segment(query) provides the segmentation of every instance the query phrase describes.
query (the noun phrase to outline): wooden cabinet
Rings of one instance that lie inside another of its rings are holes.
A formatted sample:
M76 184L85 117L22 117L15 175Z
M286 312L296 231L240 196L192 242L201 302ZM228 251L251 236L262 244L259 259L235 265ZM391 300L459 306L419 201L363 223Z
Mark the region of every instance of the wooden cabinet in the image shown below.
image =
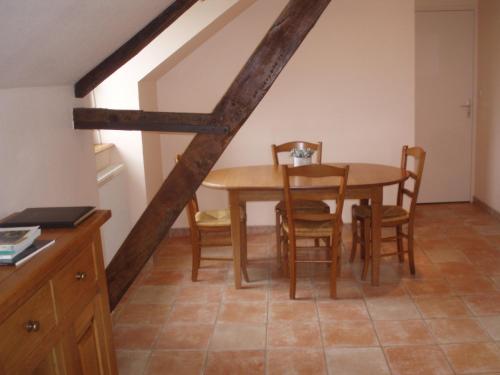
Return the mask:
M55 244L34 257L20 267L0 267L0 374L11 374L64 375L83 374L102 375L117 374L116 362L112 340L110 314L108 304L108 297L99 230L100 226L110 217L109 211L98 211L74 229L44 230L41 238L56 239Z

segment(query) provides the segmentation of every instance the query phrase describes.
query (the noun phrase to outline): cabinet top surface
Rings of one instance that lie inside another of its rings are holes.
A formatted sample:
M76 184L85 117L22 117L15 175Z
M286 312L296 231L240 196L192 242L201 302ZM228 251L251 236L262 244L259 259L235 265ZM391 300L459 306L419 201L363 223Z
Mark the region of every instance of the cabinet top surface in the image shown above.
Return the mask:
M5 303L10 304L9 300L16 291L20 288L27 288L48 279L52 276L51 272L66 263L74 253L71 249L77 248L89 242L89 237L93 235L111 216L110 210L97 210L75 228L44 229L39 239L48 239L55 240L55 243L18 267L14 266L0 266L0 307Z

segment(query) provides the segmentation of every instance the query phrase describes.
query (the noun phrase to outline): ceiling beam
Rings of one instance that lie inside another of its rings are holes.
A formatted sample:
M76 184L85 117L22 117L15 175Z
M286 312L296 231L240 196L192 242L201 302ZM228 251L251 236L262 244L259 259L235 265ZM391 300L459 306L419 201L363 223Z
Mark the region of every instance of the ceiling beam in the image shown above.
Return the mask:
M176 0L158 16L109 56L95 67L77 82L74 87L75 97L82 98L85 96L112 74L137 54L175 21L198 0Z
M95 108L74 108L73 113L74 129L81 129L131 130L149 131L164 132L177 132L200 133L223 134L228 133L229 128L224 126L214 126L211 114L174 113L162 112L150 112L139 110L115 110Z
M282 70L328 5L331 0L290 0L287 5L238 75L212 114L216 126L229 127L229 133L224 135L206 134L199 134L195 136L177 163L123 243L107 268L107 276L111 308L114 308L166 234L187 203L191 198L234 136L263 98Z

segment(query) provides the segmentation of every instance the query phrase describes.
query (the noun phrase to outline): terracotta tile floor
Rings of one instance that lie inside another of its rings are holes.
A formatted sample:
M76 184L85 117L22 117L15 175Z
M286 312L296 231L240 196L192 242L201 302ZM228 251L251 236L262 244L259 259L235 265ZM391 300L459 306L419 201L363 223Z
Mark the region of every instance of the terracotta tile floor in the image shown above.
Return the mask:
M416 239L417 274L413 277L408 270L408 264L401 265L395 257L383 258L381 269L382 286L374 287L360 280L361 264L358 258L352 265L347 262L350 245L349 225L345 225L342 273L338 283L339 300L329 300L328 295L327 267L319 265L304 265L299 271L297 301L288 300L288 282L276 265L274 231L250 234L249 239L249 273L251 280L242 290L234 290L231 263L206 262L197 284L190 281L191 256L189 238L172 238L165 241L144 269L113 314L114 336L120 373L139 375L162 374L426 374L500 374L500 222L475 206L468 204L418 206L417 212ZM219 254L230 254L230 248L206 249ZM387 251L392 246L384 244Z

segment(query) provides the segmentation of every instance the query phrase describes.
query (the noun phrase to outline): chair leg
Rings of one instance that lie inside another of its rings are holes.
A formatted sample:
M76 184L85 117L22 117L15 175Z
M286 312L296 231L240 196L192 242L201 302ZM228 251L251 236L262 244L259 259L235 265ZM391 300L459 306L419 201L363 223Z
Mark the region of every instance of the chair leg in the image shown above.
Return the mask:
M288 238L286 234L283 235L282 242L283 252L282 265L284 272L285 276L289 278L290 273L289 272L290 267L289 264L289 247Z
M338 267L340 267L339 252L339 241L335 237L332 241L331 261L330 278L330 297L334 300L337 296L337 280L336 282L337 277Z
M408 228L408 254L410 270L411 274L414 275L416 271L415 267L414 254L414 241L413 230L413 226L409 225Z
M403 246L402 229L402 225L398 225L397 227L396 225L396 234L397 248L399 260L400 263L404 263L404 251Z
M320 247L320 240L319 238L315 238L314 241L314 246L317 247L315 248Z
M192 239L192 280L193 282L197 281L198 273L198 269L200 268L201 252L201 247L199 242L197 239L195 240Z
M368 219L363 219L362 222L363 244L364 250L364 260L362 273L361 278L362 280L366 280L368 272L371 256L371 238L370 234L371 230L371 221Z
M296 291L296 244L291 244L291 246L289 246L289 257L290 277L290 299L295 299Z
M282 256L281 249L282 243L281 245L282 239L281 220L281 216L278 210L275 210L275 225L276 243L277 259L279 267L281 267L282 261Z
M366 234L364 229L365 225L365 222L369 219L361 219L363 220L359 220L360 226L360 236L358 240L359 240L360 244L360 257L362 260L366 259Z
M357 250L358 240L358 229L357 220L356 220L353 215L351 224L352 228L352 245L350 257L350 263L352 263L355 259Z
M241 233L241 237L240 235L241 241L240 248L242 253L241 254L241 263L242 273L245 281L249 283L249 279L247 269L248 262L247 251L247 229L246 222L242 222L241 225L242 230Z

